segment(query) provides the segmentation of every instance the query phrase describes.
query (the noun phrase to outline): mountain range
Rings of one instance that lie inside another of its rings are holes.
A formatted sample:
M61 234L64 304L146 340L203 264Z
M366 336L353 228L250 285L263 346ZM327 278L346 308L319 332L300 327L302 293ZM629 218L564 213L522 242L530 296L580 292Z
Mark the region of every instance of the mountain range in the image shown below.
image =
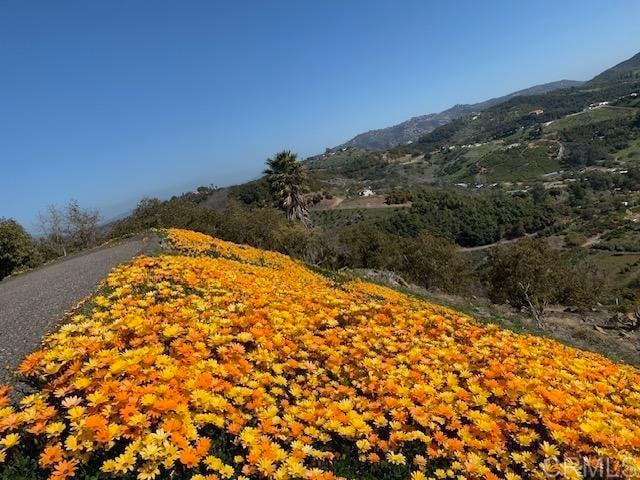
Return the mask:
M331 150L337 150L349 147L354 147L366 150L381 151L414 141L441 126L447 124L453 120L484 110L518 96L542 94L561 89L580 86L585 82L572 80L562 80L534 86L505 95L474 104L458 104L441 112L417 116L393 126L369 131L359 135Z

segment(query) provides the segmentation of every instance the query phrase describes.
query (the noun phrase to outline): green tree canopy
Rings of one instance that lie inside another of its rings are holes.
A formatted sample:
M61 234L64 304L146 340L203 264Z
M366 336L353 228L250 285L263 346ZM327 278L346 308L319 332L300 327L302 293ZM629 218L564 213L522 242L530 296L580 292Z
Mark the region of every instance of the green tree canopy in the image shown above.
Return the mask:
M33 267L39 263L39 255L30 235L24 229L19 223L12 219L8 219L0 218L0 279L10 274L17 269L28 267Z

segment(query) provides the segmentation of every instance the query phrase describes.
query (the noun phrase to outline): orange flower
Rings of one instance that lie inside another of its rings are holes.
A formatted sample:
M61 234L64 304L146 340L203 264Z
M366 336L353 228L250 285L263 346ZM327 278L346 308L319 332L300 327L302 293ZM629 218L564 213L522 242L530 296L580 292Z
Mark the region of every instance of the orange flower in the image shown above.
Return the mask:
M195 449L191 448L186 448L180 452L179 458L180 462L188 468L194 468L199 464L201 456L199 456Z
M77 462L74 460L62 460L56 465L54 470L50 478L53 480L63 480L70 477L73 477L75 473Z
M107 426L107 420L99 415L91 415L86 418L85 425L86 427L94 432L105 429Z
M42 467L48 467L54 464L61 462L63 458L64 451L59 444L54 444L56 445L51 445L45 448L41 455L40 454L39 462Z
M207 454L211 447L211 441L209 438L203 437L199 439L198 440L195 448L198 455L201 457Z

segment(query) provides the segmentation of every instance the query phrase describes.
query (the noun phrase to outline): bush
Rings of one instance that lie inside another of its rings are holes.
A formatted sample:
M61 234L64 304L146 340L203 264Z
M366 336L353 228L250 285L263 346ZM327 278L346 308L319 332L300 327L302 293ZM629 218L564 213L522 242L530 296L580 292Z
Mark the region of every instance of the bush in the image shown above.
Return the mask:
M459 252L453 244L444 239L435 237L427 233L422 233L418 237L406 241L406 246L403 250L404 258L402 265L402 271L410 280L428 289L435 288L448 293L463 293L469 290L471 283L471 270L469 261Z
M570 232L565 235L564 239L566 247L578 247L584 244L588 240L585 236L579 233L575 232Z
M339 235L340 249L340 264L352 268L388 269L397 270L401 260L398 238L384 232L375 225L368 223L360 223L344 229Z
M206 233L215 233L215 227L220 221L221 214L213 209L205 207L184 199L176 197L166 201L162 201L156 198L145 198L140 201L131 216L114 223L111 228L111 235L115 237L138 232L153 228L166 228L170 227L185 228Z
M509 303L515 307L525 307L541 323L547 305L554 303L584 307L590 306L598 302L598 293L603 285L603 277L596 268L578 259L573 259L562 256L561 252L550 247L545 241L527 238L510 245L497 248L490 254L485 274L489 297L494 303Z
M26 268L31 268L37 265L41 262L41 258L30 235L24 229L19 223L12 219L0 219L0 279L5 277L10 274L19 269Z

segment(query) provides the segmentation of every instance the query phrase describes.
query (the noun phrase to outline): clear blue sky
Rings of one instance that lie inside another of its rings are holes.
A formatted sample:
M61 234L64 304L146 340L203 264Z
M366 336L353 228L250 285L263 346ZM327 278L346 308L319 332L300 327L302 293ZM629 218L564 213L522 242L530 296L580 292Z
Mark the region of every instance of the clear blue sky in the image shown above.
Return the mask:
M308 156L340 143L360 132L393 124L412 116L442 110L456 103L479 101L540 83L563 79L585 79L640 51L640 2L633 0L515 2L511 1L255 1L45 1L1 0L0 15L0 216L14 217L31 229L37 212L50 203L61 204L74 197L84 206L100 208L106 217L128 210L143 195L167 196L204 184L226 185L258 176L265 158L284 147Z

